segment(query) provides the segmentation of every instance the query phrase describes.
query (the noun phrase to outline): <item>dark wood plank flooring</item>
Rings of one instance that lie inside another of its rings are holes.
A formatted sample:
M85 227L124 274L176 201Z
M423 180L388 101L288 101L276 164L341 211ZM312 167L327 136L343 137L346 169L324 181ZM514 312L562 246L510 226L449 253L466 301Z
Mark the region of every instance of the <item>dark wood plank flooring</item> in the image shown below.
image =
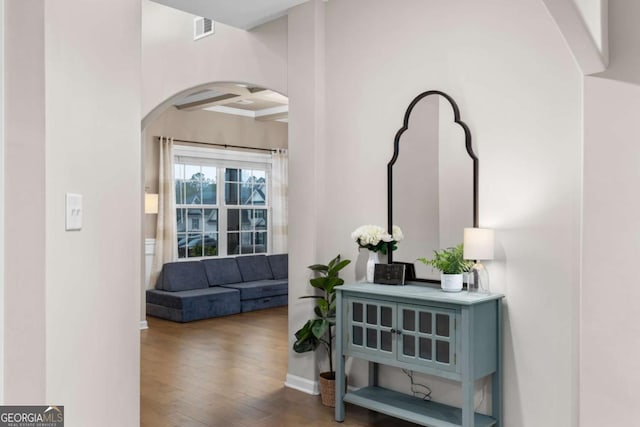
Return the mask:
M348 404L346 421L340 425L333 420L333 408L322 406L319 396L312 396L283 386L287 368L288 341L287 336L287 307L283 307L182 324L148 317L149 329L141 331L141 427L301 427L340 426L349 427L406 427L414 425Z

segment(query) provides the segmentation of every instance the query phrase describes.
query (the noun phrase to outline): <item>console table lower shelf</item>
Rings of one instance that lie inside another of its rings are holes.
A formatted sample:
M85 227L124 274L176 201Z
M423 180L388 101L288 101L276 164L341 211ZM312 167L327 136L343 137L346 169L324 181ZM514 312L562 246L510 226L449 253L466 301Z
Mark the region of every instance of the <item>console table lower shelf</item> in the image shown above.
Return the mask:
M358 390L346 393L343 400L346 402L424 426L435 427L451 427L462 426L462 410L459 408L421 399L413 396L397 392L376 386L370 386ZM498 420L493 417L478 413L474 413L474 427L487 427L494 426Z

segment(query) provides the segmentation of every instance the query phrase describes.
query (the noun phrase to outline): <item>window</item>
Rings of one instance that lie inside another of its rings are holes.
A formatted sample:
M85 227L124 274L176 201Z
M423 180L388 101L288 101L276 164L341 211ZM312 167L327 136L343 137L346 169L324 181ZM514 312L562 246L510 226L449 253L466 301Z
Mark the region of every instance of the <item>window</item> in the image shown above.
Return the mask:
M228 151L212 150L198 150L177 148L174 166L178 255L179 259L221 256L267 253L270 245L270 203L269 184L271 169L269 155L237 153L230 156Z
M176 197L177 242L179 258L186 258L218 255L218 229L217 174L217 168L176 162L174 166Z

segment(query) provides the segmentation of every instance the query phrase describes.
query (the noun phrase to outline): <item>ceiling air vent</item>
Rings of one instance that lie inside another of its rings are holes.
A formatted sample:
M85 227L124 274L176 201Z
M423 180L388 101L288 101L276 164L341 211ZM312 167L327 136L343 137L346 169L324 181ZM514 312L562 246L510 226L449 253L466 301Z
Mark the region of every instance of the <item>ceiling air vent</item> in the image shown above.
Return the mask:
M200 17L196 17L194 20L194 41L210 35L214 34L214 21L208 18Z

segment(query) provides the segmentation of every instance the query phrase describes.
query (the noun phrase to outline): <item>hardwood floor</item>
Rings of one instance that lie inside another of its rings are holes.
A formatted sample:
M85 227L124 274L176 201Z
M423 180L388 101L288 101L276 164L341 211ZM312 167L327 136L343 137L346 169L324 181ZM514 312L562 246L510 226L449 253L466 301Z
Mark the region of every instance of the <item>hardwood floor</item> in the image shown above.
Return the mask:
M287 307L282 307L182 324L148 317L149 329L141 331L141 427L301 427L314 427L338 425L346 427L406 427L415 425L352 406L347 405L347 418L341 425L333 420L333 408L322 406L319 396L313 396L284 387L287 365L288 342L287 337Z

